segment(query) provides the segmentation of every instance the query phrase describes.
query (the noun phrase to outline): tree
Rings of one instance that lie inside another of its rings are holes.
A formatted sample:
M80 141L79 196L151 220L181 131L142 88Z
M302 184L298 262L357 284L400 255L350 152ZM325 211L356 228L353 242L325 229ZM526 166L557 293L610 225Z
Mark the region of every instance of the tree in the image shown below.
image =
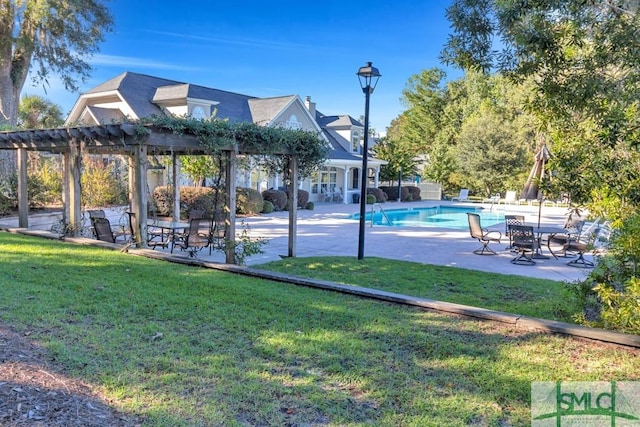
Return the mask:
M104 34L112 30L113 18L102 0L82 0L66 1L44 0L0 0L0 124L16 125L17 121L20 94L28 76L31 75L34 83L47 85L48 77L54 74L59 76L67 90L77 90L77 79L85 80L92 69L85 59L98 50L98 44L103 41Z
M61 110L59 106L48 100L36 95L27 95L22 98L19 105L18 118L18 126L25 129L50 128L61 126L64 122Z
M388 164L382 167L380 178L381 180L390 182L397 179L400 170L404 176L414 176L417 172L417 164L415 152L401 142L384 136L372 149L376 158L388 161Z
M640 52L636 37L640 29L639 2L632 0L552 0L542 1L454 0L446 12L454 31L443 50L442 58L445 63L456 65L464 69L497 70L516 81L535 76L537 96L530 105L546 120L569 129L579 121L591 120L600 141L612 145L625 141L638 141L640 136L640 119L638 103L640 96ZM499 45L493 46L496 39L500 40Z

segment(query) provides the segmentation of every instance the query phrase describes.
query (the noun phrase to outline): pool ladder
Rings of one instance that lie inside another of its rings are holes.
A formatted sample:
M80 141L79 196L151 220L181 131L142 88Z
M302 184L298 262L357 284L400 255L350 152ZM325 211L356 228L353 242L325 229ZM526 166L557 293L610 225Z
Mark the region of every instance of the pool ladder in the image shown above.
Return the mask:
M393 225L393 224L388 217L386 213L382 207L380 203L374 203L371 208L371 216L370 214L371 220L371 227L373 227L374 223L374 213L376 208L378 208L382 215L386 220L389 225Z

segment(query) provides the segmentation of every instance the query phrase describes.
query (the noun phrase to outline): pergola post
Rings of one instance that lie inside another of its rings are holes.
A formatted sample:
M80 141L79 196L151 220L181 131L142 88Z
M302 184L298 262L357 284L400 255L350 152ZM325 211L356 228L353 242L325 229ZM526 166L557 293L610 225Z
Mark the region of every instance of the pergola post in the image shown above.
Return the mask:
M288 257L295 257L296 255L297 218L298 192L298 167L297 158L294 156L288 156L288 168L287 172L289 180L288 186L289 208L289 218L288 241Z
M148 202L147 193L147 170L148 166L147 155L147 146L143 143L134 146L132 156L132 161L133 173L131 174L132 182L131 208L137 219L137 228L135 232L139 240L136 244L139 247L147 248L147 206Z
M235 264L236 260L235 254L236 238L236 183L237 161L237 153L238 147L234 144L234 150L226 151L226 169L225 180L226 194L225 231L225 240L226 246L225 262L228 264Z
M173 221L180 221L180 185L179 181L180 173L180 158L174 151L172 154L172 169L173 191L173 198L174 202L173 207Z
M19 148L17 151L18 185L18 219L20 228L28 228L28 191L27 168L27 151L23 148Z
M80 231L80 227L75 226L81 223L81 176L82 154L81 141L75 138L71 140L69 152L65 152L65 171L64 171L68 185L66 197L66 201L68 205L68 214L67 219L71 229L72 235L77 236Z

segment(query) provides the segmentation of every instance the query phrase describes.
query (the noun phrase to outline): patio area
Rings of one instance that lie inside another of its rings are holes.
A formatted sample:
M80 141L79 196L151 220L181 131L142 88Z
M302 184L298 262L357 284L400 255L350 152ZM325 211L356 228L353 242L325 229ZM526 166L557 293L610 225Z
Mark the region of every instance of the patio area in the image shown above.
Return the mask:
M503 243L490 245L499 254L480 256L472 252L480 246L477 240L471 238L468 230L458 230L441 228L371 226L368 222L365 229L365 257L377 257L429 264L443 265L497 273L518 275L562 281L582 280L590 270L567 266L568 258L536 260L536 266L513 265L510 261L516 255L507 249L508 238L503 238ZM327 204L316 204L314 211L300 210L298 220L297 257L324 256L357 256L358 242L358 220L348 219L351 214L359 212L358 205ZM275 212L270 214L243 219L250 228L250 236L255 237L262 236L269 240L264 247L265 253L249 258L246 264L253 265L276 260L287 253L287 212ZM562 226L567 209L544 206L542 210L541 225ZM507 213L523 213L527 224L537 224L538 206L505 206L501 205L499 209L507 209ZM407 203L389 202L382 205L384 210L437 206L452 203L437 201L424 201ZM504 223L488 228L504 232ZM464 203L454 203L455 206L464 206ZM478 208L477 202L468 205ZM489 209L491 205L485 204L485 208Z
M444 228L371 226L368 221L365 228L365 258L376 257L421 263L450 266L475 270L571 282L583 279L590 270L567 266L568 258L537 260L534 266L513 265L510 261L516 255L507 249L509 238L503 237L502 243L489 245L499 254L479 256L472 252L480 246L478 241L470 237L468 229L461 230ZM359 204L316 203L315 210L298 210L296 256L301 257L324 256L338 256L357 257L359 222L348 217L359 212ZM280 259L288 254L288 211L238 219L238 233L242 230L242 222L248 226L248 233L251 238L264 238L267 242L263 247L264 253L247 258L246 265L253 266ZM384 210L429 207L440 205L465 206L491 208L491 204L465 203L456 203L441 201L408 202L388 202L381 205ZM492 209L507 212L525 215L526 224L538 224L538 206L501 205ZM563 226L567 209L545 206L542 210L541 224L549 226ZM204 261L225 263L225 254L215 250L210 256L207 248L197 253L198 258ZM105 210L114 225L122 221L124 208ZM50 226L47 222L39 223L34 217L29 228L48 230ZM9 228L17 226L8 218L3 218L2 225ZM504 222L488 228L504 233ZM188 257L188 253L176 249L173 254ZM168 252L169 249L157 248L158 251ZM367 212L372 208L369 204Z

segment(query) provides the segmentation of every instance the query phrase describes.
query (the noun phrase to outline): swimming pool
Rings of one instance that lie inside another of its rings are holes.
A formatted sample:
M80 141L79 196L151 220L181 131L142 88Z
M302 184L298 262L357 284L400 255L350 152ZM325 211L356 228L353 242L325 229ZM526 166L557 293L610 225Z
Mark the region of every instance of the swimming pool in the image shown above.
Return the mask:
M375 208L373 219L373 225L402 227L406 226L421 227L435 227L457 229L468 229L468 221L466 213L470 212L479 214L481 218L482 227L489 227L504 222L504 214L479 207L475 208L469 207L433 206L433 207L398 209L384 210L384 213ZM366 220L369 224L371 220L371 210L364 215ZM350 216L351 219L359 220L360 216L359 213Z

